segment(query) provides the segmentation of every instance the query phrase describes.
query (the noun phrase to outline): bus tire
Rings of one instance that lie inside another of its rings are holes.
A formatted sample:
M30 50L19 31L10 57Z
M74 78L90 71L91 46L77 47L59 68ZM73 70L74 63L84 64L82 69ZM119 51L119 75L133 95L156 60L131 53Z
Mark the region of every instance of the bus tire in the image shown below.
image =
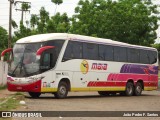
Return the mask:
M99 95L104 96L108 96L110 94L106 91L98 91Z
M57 92L54 93L54 95L56 98L61 99L66 98L68 93L68 87L66 82L62 81L61 83L60 81Z
M132 96L134 92L134 84L131 82L127 82L126 86L125 95L128 96Z
M41 94L40 92L29 92L29 95L33 98L39 98Z
M135 88L134 95L136 96L140 96L142 92L142 84L139 82L137 82Z

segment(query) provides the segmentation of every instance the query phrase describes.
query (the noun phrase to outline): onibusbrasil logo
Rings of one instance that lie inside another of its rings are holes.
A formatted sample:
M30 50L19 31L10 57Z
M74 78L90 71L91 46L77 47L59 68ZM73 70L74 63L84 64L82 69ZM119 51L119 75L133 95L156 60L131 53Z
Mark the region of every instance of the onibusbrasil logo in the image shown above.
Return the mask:
M80 69L83 74L86 74L87 73L89 69L89 65L87 61L85 60L84 60L81 62Z

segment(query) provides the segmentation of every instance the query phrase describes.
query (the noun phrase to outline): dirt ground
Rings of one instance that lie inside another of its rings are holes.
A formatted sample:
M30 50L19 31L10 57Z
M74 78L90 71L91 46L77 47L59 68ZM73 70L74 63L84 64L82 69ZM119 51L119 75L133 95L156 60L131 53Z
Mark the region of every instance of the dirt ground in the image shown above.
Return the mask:
M120 96L118 95L114 96L100 97L97 92L70 92L67 99L55 99L53 95L51 94L42 94L40 98L38 99L34 99L30 98L28 94L25 94L25 99L26 105L21 107L16 110L19 111L160 111L160 93L159 89L158 91L143 91L142 96L133 96L129 97L125 96ZM55 117L51 118L29 118L27 119L33 120L37 119L38 120L44 119L49 120L47 119L56 120L62 119L65 120L91 120L89 119L96 120L100 120L98 119L104 120L109 119L113 120L117 120L121 119L126 120L130 119L137 120L142 120L140 119L148 120L152 119L157 120L159 120L160 118L154 117L133 117L120 117L122 118L116 117L100 117L102 118L95 117L89 118L91 117L73 117L75 118L69 117L65 117L67 118L61 117ZM20 118L13 118L13 120L18 120L22 118ZM28 118L23 118L26 119Z

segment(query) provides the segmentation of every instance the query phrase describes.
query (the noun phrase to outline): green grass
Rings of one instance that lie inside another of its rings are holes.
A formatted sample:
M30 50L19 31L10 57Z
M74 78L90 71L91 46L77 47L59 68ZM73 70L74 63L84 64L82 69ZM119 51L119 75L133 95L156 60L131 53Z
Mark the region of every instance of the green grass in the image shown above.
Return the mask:
M22 100L24 100L24 95L16 95L17 93L16 94L7 100L4 104L0 105L0 111L7 111L16 109L19 105L20 106L19 102Z
M1 98L0 101L0 103L5 100L5 98Z
M15 93L15 95L24 95L24 94L20 92L16 92L18 93Z
M0 111L8 111L13 110L20 106L19 102L22 100L24 100L24 95L22 93L18 92L16 93L12 96L4 103L0 105ZM12 118L0 118L0 120L12 120ZM1 97L0 102L2 102L7 98L2 98Z
M7 86L5 84L4 86L0 86L0 90L3 90L7 88Z

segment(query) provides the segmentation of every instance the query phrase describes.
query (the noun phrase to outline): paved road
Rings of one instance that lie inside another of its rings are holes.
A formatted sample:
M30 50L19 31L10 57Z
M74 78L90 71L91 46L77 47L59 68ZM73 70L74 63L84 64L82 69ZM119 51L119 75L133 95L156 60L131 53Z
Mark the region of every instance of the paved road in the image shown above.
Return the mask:
M142 96L131 96L133 97L120 96L118 95L114 96L100 97L97 93L97 92L70 92L67 99L55 99L52 94L44 94L38 99L32 99L26 94L25 100L26 102L27 107L23 106L16 110L33 111L160 111L160 91L143 91L143 92ZM60 120L58 119L71 120L89 120L89 118L84 117L80 117L78 118L54 118L55 119ZM118 118L113 117L108 119L118 120L120 119L127 120L129 119L127 118ZM144 119L151 120L149 119L159 120L159 118L155 118L150 117L146 118L143 118ZM142 118L130 118L137 120L137 119L141 120ZM96 120L101 119L99 118L92 118L93 120L95 119ZM106 120L106 118L101 118L103 120ZM17 119L13 118L15 119L13 120L19 120ZM49 118L45 118L47 120L49 119ZM39 120L39 118L36 119Z

